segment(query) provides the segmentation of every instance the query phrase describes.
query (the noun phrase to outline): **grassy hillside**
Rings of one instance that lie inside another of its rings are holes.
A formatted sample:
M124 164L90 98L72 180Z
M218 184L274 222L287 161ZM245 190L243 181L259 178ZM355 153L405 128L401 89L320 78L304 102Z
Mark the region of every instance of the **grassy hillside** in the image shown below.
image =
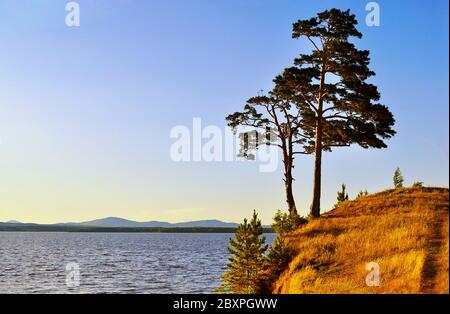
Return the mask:
M289 267L280 277L275 285L274 293L448 293L449 278L448 267L449 246L448 241L448 228L449 190L440 188L403 188L396 190L391 190L363 197L358 200L345 202L338 208L296 230L289 239L289 243L295 250L296 254ZM365 267L368 262L377 262L380 267L380 285L368 287L365 280L368 272Z

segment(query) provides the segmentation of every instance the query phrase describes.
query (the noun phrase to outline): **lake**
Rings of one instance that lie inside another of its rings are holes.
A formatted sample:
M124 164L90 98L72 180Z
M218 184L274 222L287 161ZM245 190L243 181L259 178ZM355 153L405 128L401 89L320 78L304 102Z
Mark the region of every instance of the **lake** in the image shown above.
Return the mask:
M86 233L32 232L0 232L0 293L184 293L211 293L220 283L220 277L226 269L228 258L227 246L228 240L234 234L188 233ZM274 234L266 234L267 242L270 243L274 239Z

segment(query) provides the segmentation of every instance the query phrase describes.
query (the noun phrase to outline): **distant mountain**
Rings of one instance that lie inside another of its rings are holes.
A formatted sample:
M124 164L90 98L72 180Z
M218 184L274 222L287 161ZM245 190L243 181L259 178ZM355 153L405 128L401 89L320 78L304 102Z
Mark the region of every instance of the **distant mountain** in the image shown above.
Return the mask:
M138 222L116 217L109 217L100 219L78 223L62 223L45 226L58 226L62 227L67 226L95 227L116 228L190 228L198 227L213 228L234 228L238 227L238 223L230 223L217 220L203 220L175 223L162 222L158 221ZM38 225L36 224L24 224L17 221L10 221L6 222L0 222L0 226L19 226Z
M239 225L236 223L230 223L224 222L217 220L204 220L175 223L162 222L158 221L138 222L116 217L107 217L107 218L88 221L80 223L70 223L70 225L86 226L99 227L160 227L164 228L175 227L180 227L187 228L194 227L213 227L234 228Z
M108 217L106 218L100 219L78 223L70 223L70 225L86 226L105 227L169 227L170 225L169 223L161 222L152 222L154 221L146 222L138 222L125 219L116 217Z
M16 221L9 221L7 222L0 222L0 226L7 226L11 227L12 226L36 226L39 224L27 223L23 223Z

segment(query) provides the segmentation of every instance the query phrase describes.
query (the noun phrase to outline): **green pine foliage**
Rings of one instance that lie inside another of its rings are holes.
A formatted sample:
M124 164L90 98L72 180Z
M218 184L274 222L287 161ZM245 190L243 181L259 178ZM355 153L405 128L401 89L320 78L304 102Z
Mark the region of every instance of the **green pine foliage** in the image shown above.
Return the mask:
M288 234L294 230L296 226L289 214L281 212L281 210L278 210L275 215L273 219L272 229L277 233L278 237L285 238L287 234Z
M424 183L419 181L417 183L417 181L413 183L412 187L415 188L422 188L424 185Z
M274 221L272 225L272 229L277 233L277 237L272 245L269 250L268 257L268 262L269 266L279 271L274 275L278 276L280 274L278 272L286 267L290 261L292 256L292 250L287 244L286 237L297 227L297 222L292 221L292 219L288 213L282 213L279 209L274 217ZM304 219L300 221L304 223Z
M369 194L367 190L362 191L362 190L357 194L356 199L359 199L363 197L368 195Z
M377 88L369 79L376 74L369 67L370 59L368 50L359 50L355 44L362 35L358 30L356 17L347 10L331 9L318 13L315 17L295 22L293 26L292 38L301 38L310 44L310 48L301 52L294 61L293 66L285 69L282 74L275 78L275 88L271 94L290 103L297 108L300 121L298 140L303 146L306 152L314 154L314 176L313 199L311 210L311 217L320 217L322 151L330 151L336 147L346 147L356 144L364 148L387 148L385 141L395 135L393 128L395 121L393 116L386 105L380 103L380 95Z
M401 172L400 168L399 167L395 170L393 178L394 187L397 189L397 188L401 188L403 187L404 179Z
M339 205L343 202L348 200L349 198L348 193L346 191L346 185L344 184L342 184L341 189L341 191L338 191L337 196L337 204L336 202L335 207L337 207Z
M264 274L258 284L258 292L263 293L271 293L273 289L273 284L280 275L288 266L294 255L294 252L287 242L287 238L291 232L295 230L300 225L307 223L306 219L301 217L297 217L295 222L289 213L284 213L278 210L273 219L272 229L278 234L274 242L269 249L266 266L265 269Z
M236 231L235 238L230 238L230 245L228 248L230 255L228 266L228 270L223 276L223 285L216 291L221 292L228 291L233 293L246 294L257 293L258 282L260 281L267 261L266 253L268 246L265 242L265 238L263 235L263 228L255 210L251 220L244 219L243 223L239 225Z

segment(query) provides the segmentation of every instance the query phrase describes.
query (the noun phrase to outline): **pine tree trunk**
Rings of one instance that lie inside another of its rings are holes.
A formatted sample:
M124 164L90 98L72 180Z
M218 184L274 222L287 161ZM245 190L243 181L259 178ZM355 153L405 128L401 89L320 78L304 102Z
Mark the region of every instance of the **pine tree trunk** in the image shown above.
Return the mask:
M313 200L311 208L311 216L316 218L320 216L320 209L321 187L321 167L322 155L322 151L321 138L317 145L316 143L315 152L314 173L313 196ZM320 132L317 130L317 134Z
M285 188L286 200L288 207L289 215L296 226L299 221L299 217L297 212L294 198L292 188L293 178L292 173L293 163L292 142L292 138L282 138L283 166L284 164L284 176Z
M285 175L285 184L286 200L288 207L289 214L291 219L296 223L298 222L298 214L297 212L294 198L292 188L293 179L291 174L289 170Z
M315 139L315 151L314 172L313 195L313 201L311 207L311 215L314 219L320 217L320 210L321 188L321 173L322 151L323 147L322 146L323 122L323 99L325 78L325 74L323 71L320 78L320 89L318 105L316 118ZM322 69L325 67L323 64Z

